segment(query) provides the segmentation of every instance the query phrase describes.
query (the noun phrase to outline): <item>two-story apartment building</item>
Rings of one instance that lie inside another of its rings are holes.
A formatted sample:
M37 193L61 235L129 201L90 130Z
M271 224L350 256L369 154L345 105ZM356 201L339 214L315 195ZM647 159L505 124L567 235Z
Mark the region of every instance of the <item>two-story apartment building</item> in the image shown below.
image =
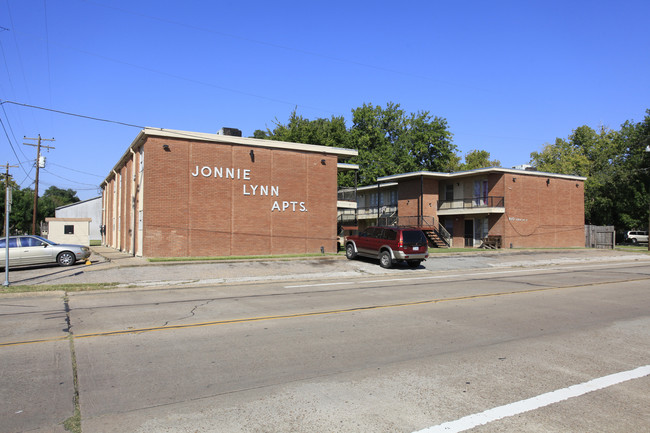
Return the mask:
M555 174L524 170L497 168L485 168L471 171L451 173L419 172L399 174L378 178L379 184L358 189L358 228L362 229L373 224L393 224L417 226L428 232L440 246L469 247L488 246L507 247L584 247L584 177ZM374 208L377 199L382 201Z
M344 163L348 159L357 155L357 150L307 144L245 138L240 135L218 134L151 128L145 128L140 132L102 183L102 198L103 244L137 256L152 257L191 257L330 252L336 251L337 233L337 175L340 170L354 170L358 166Z

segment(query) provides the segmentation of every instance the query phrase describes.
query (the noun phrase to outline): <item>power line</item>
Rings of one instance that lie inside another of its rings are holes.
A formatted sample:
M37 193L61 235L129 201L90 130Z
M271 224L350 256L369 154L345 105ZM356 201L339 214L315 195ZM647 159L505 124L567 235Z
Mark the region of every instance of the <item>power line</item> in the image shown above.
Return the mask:
M33 210L32 233L34 235L36 235L36 225L37 209L38 197L39 175L39 169L41 161L41 155L40 151L42 147L48 149L54 149L54 147L49 146L41 144L43 140L44 141L56 141L53 139L42 139L39 133L38 138L32 138L24 137L24 139L29 140L36 140L38 144L26 143L22 143L25 145L33 146L37 147L36 169L35 182L35 189Z
M38 106L5 100L0 100L0 105L7 103L25 107L37 109L66 115L88 119L98 121L117 124L124 126L133 127L141 129L146 128L143 126L117 121L105 119L84 115L57 110Z
M11 130L11 134L15 142L17 143L18 141L16 138L16 136L10 121L9 122L9 117L6 111L4 106L2 106L2 109L6 119L8 125L10 130ZM18 146L18 148L24 159L29 159L22 150L23 149Z
M61 47L95 57L114 63L123 65L175 79L184 81L233 93L278 103L288 105L335 114L338 114L331 110L306 105L261 95L237 89L227 87L208 82L173 74L160 70L131 63L95 53L58 43L57 46ZM38 40L43 38L36 37Z
M342 58L311 51L251 38L229 33L218 31L211 28L206 28L167 19L140 13L105 4L90 0L79 0L81 1L105 8L163 23L198 31L231 38L255 44L320 58L330 61L339 62L390 73L411 77L428 81L436 81L442 84L450 85L477 90L483 90L474 87L442 80L435 79L425 76L380 66Z
M42 170L47 173L60 179L76 184L88 186L96 186L96 185L79 182L69 179L63 177L49 171L44 168Z
M55 166L69 170L75 172L82 174L93 176L103 179L106 176L99 175L78 170L67 167L54 163L50 162L49 164Z
M18 58L18 64L23 80L27 96L27 100L31 100L29 89L22 58L21 51L19 47L17 36L15 31L11 31L16 49L16 54ZM13 15L11 11L10 2L6 2L9 19L11 24L11 28L15 30L15 26L13 20ZM38 120L34 117L33 119L38 129Z
M17 154L14 146L9 136L4 123L0 117L0 124L2 124L2 126L8 141L13 152L20 166L23 170L25 173L28 178L29 174L25 169L22 162L20 162L20 159Z

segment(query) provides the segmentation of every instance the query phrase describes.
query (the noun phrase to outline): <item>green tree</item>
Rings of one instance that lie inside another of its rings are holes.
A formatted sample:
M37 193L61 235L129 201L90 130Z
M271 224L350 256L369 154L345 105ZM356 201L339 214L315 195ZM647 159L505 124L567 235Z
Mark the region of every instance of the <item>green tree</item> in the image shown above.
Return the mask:
M11 234L26 234L31 233L33 214L33 207L34 191L28 188L24 189L17 188L13 190L12 197L12 208L10 214L9 230Z
M501 164L499 160L490 160L491 154L484 150L472 150L465 155L465 159L464 163L460 165L459 169L464 171L490 167L501 167Z
M10 214L9 228L10 234L24 234L31 233L33 216L34 190L29 188L21 189L15 182L9 181L13 188L12 195L12 206ZM40 225L46 218L55 216L55 209L61 206L77 202L80 200L77 196L75 191L70 189L65 190L51 185L38 200L37 219L37 230ZM2 191L0 202L2 218L3 233L4 233L5 217L5 185L4 180L0 183Z
M6 206L5 208L6 194L6 175L2 174L0 177L0 208L1 222L2 228L0 231L4 237L5 235L5 215ZM19 187L11 177L9 180L9 185L12 189L12 196L15 201L15 191L19 190ZM10 227L12 226L11 221L11 215L10 218Z
M559 138L552 144L545 145L542 151L531 153L531 164L536 166L540 171L576 175L587 177L585 184L585 218L587 223L598 225L613 225L621 230L644 227L648 225L648 192L650 180L648 172L650 157L644 150L650 141L650 110L647 110L644 122L635 123L628 121L621 125L620 132L601 127L597 131L587 126L581 126L575 129L567 140Z
M268 139L358 149L359 155L350 161L359 165L357 184L362 185L375 184L377 177L400 173L424 170L448 172L454 170L460 159L456 154L457 149L452 140L452 135L444 118L432 116L429 112L424 111L408 114L396 103L389 103L384 107L367 104L352 110L352 125L347 129L345 118L333 116L329 119L306 119L293 111L287 124L283 124L276 119L274 129L256 130L253 136L260 139ZM354 173L341 173L339 177L339 186L351 186L355 184Z
M348 148L353 148L350 134L346 126L344 117L333 116L329 119L319 118L312 120L307 119L302 116L297 114L295 108L292 112L286 125L276 119L274 129L256 130L253 136L254 138L263 139L311 144L335 147ZM340 186L354 186L354 173L339 173L338 178L338 182Z
M48 217L55 217L55 208L80 201L75 190L69 189L62 189L55 186L50 186L38 200L38 223L43 222Z
M329 119L320 118L313 120L306 119L302 116L297 114L295 108L290 115L288 123L284 125L276 119L274 123L276 127L272 130L267 129L266 131L258 130L254 131L254 138L268 139L289 142L294 142L336 147L350 147L349 134L343 117L339 117L333 116Z
M633 229L648 228L649 222L650 188L650 152L646 151L650 143L650 110L649 108L643 121L636 123L627 120L622 126L617 136L619 151L619 155L611 162L614 167L613 174L613 189L616 197L617 207L617 227L624 229Z
M440 171L449 171L457 160L456 147L452 142L452 135L444 118L432 117L429 112L422 111L408 115L396 103L388 103L385 108L368 104L353 110L353 124L350 130L355 148L360 152L357 161L360 166L359 175L361 186L375 183L378 177L394 174L421 170Z

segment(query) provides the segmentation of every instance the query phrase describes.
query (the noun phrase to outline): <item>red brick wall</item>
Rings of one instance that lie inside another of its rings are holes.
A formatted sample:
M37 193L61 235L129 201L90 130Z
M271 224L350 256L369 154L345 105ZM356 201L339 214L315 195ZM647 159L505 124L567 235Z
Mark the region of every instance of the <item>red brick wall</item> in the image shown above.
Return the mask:
M425 178L421 180L420 178L404 180L399 182L398 189L398 215L401 217L412 217L423 216L430 219L435 217L437 220L437 205L439 198L439 183L437 179ZM422 209L420 209L420 197L422 194Z
M503 247L508 248L511 243L514 248L537 247L584 247L584 182L580 181L535 175L512 173L492 173L487 175L488 184L488 196L493 197L504 197L506 214L502 213L467 215L460 214L448 216L454 219L453 246L464 246L465 218L488 218L489 235L502 235ZM398 211L400 216L415 216L419 215L420 178L400 181L398 188L399 200ZM437 216L438 180L424 178L424 216ZM456 199L473 197L474 181L485 179L486 175L476 175L448 180L444 182L460 182L464 187L464 195Z
M145 143L144 206L143 256L217 256L319 252L322 245L328 253L336 250L337 157L304 152L149 137ZM226 179L226 169L234 169L236 178L239 168L239 179ZM223 168L223 178L214 177L214 167ZM210 177L203 176L201 171L205 167L212 172ZM162 144L169 144L170 152L163 151ZM254 163L249 153L252 149L254 153ZM192 176L199 166L199 176ZM267 188L266 194L260 194L262 188Z
M585 243L584 226L584 182L580 181L541 176L504 174L503 179L505 187L506 213L499 221L503 228L504 246L523 247L583 247Z

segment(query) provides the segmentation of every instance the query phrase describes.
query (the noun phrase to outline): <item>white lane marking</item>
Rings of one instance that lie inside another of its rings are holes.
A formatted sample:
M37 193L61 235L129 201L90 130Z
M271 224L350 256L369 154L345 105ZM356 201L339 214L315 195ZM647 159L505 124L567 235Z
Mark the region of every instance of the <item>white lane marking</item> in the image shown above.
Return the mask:
M468 273L440 275L417 277L409 277L375 280L353 280L338 282L312 284L294 285L283 286L288 289L344 285L395 282L422 280L449 279L464 277L470 277L479 276L488 277L492 275L507 274L515 274L533 272L555 272L565 270L571 270L578 269L583 270L589 268L602 268L603 264L597 264L593 265L585 265L537 268L530 268L513 270L493 271L487 271L476 273Z
M420 430L414 433L457 433L504 418L530 411L588 393L628 381L650 375L650 364L629 371L621 372L598 378L576 385L571 386L517 402L498 407L452 421Z

